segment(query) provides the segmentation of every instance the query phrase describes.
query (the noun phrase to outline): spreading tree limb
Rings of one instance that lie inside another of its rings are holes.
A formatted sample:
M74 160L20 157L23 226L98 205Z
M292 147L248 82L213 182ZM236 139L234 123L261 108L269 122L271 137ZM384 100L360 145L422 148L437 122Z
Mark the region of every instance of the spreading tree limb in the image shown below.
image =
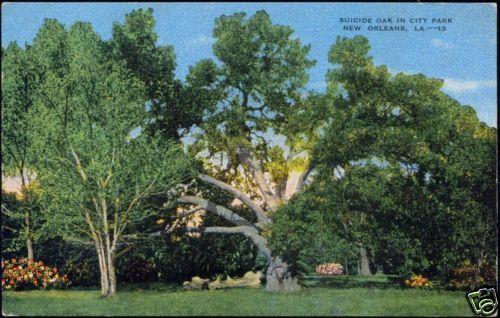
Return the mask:
M238 157L241 162L248 166L253 173L255 181L269 209L273 210L279 206L280 204L279 200L272 191L270 187L267 183L265 179L264 173L257 159L247 150L241 147L237 147L237 153Z
M205 199L192 196L181 196L177 201L181 203L185 203L194 204L201 207L206 210L216 214L222 217L232 223L236 225L244 225L249 226L255 228L255 225L250 222L244 218L232 211L224 207L211 202Z
M258 222L262 224L270 222L270 218L266 215L262 208L248 197L247 195L235 188L223 182L213 178L207 175L199 174L198 177L199 179L211 184L221 189L231 193L237 198L246 204L255 214L257 216Z

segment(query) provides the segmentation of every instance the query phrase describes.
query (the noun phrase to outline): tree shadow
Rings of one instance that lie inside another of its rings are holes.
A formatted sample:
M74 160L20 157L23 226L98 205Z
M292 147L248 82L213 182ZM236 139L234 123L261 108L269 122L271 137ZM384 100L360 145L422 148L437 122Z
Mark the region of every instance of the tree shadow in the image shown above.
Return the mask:
M391 277L384 275L362 276L349 276L345 275L339 276L328 276L316 275L305 275L301 277L300 282L303 287L318 287L342 289L347 288L367 288L388 289L401 288L400 284Z

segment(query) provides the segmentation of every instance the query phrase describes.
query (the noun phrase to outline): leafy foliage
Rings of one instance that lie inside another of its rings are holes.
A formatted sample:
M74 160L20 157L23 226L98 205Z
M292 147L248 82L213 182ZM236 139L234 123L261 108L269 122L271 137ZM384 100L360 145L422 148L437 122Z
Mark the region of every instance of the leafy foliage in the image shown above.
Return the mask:
M213 51L221 66L210 60L203 60L191 68L187 81L194 87L206 87L204 96L209 96L208 100L211 104L206 105L206 115L199 127L202 131L192 133L197 140L191 147L191 152L196 155L205 150L204 157L224 160L226 178L230 179L241 171L237 169L240 163L237 154L237 147L243 147L256 156L261 164L270 171L275 182L282 182L283 175L288 172L283 150L269 141L265 134L285 134L288 119L301 109L301 93L308 78L306 70L315 64L307 58L311 46L304 45L293 35L293 31L290 27L272 24L267 12L260 11L248 18L245 13L238 13L228 16L222 16L216 19L213 34L215 40Z
M478 264L472 264L469 260L465 260L460 266L450 271L449 275L446 276L447 287L451 289L465 290L469 291L486 285L494 286L496 278L494 273L496 272L494 267L486 263Z
M383 267L386 272L407 275L418 272L434 275L444 275L464 259L493 260L495 248L495 197L493 193L495 170L494 129L480 123L471 107L461 105L441 91L442 81L428 78L423 75L390 74L385 66L375 66L368 55L369 43L365 38L358 36L351 39L339 38L330 48L329 60L335 67L328 72L327 109L318 108L325 115L320 136L313 152L317 171L315 179L306 191L277 213L272 230L276 248L288 246L289 262L303 262L299 250L314 250L314 244L325 236L337 241L339 235L352 244L368 245L375 262ZM297 231L294 243L287 243L289 226Z
M158 35L154 32L155 21L153 17L153 10L150 8L146 10L139 9L126 14L124 24L114 23L111 40L106 43L111 59L122 62L144 85L147 98L149 124L145 128L148 133L153 135L159 133L168 138L179 138L185 134L192 125L200 122L205 103L198 94L200 89L198 86L184 85L180 80L176 79L174 73L176 65L174 49L170 44L161 46L157 44Z

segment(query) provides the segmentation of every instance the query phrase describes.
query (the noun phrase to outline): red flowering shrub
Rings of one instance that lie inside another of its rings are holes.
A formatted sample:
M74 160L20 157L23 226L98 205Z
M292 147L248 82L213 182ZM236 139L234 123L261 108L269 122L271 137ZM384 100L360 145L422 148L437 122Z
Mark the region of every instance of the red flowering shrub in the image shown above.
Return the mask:
M335 263L325 263L317 266L315 270L317 274L324 275L342 275L343 273L343 267L341 264Z
M9 290L43 289L54 288L60 288L68 286L68 278L66 275L60 276L56 267L50 267L46 265L41 261L37 262L23 258L19 259L12 258L11 260L2 260L2 289Z

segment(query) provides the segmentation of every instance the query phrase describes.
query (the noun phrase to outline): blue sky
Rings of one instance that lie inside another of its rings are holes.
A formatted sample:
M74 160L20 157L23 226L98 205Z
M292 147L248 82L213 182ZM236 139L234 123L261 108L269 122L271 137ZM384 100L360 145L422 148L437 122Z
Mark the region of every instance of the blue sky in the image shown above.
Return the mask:
M371 54L376 64L386 64L393 72L420 73L445 80L444 91L460 102L474 107L480 119L490 125L496 127L497 91L496 20L497 8L494 4L438 3L356 3L149 3L3 3L2 8L2 47L14 40L20 44L31 43L44 18L56 18L68 27L78 20L91 22L103 39L110 39L113 20L123 22L125 14L134 9L152 7L157 24L155 28L161 44L172 44L175 48L178 66L177 75L182 79L187 73L188 67L203 58L211 57L212 33L215 17L242 11L252 14L258 10L266 10L274 23L291 26L303 43L312 45L310 58L317 60L317 64L310 72L309 88L321 91L325 88L325 75L328 68L327 55L330 46L338 35L345 36L363 35L369 38L372 47ZM444 32L433 30L418 32L413 31L414 25L407 23L408 32L366 31L366 24L363 31L343 31L339 18L360 18L364 17L379 18L431 18L452 18L453 22L447 25Z

